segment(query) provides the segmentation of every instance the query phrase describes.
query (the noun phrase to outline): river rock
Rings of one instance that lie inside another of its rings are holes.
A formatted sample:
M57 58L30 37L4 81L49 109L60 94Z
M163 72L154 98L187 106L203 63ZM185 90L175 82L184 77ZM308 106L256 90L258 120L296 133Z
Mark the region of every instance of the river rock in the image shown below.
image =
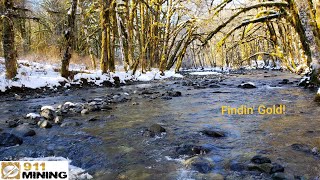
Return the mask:
M182 145L176 148L176 152L180 155L189 155L189 156L201 154L206 154L211 151L209 150L211 149L206 148L202 146L193 145L187 144L183 144L185 145Z
M41 109L40 115L44 118L48 120L53 121L55 117L55 113L54 110L50 109L43 109L42 111Z
M38 122L38 126L41 128L51 128L52 126L52 124L47 120L42 120Z
M118 88L120 87L120 78L116 76L114 77L113 78L115 87Z
M203 157L199 156L195 156L185 161L184 164L186 167L199 172L202 173L207 173L211 171L214 167L214 164L211 159L210 159Z
M63 117L61 116L56 116L54 120L54 123L57 124L61 124L63 121Z
M280 84L289 84L289 79L284 79L280 82L278 83Z
M161 133L166 132L165 127L164 129L161 125L157 124L154 124L150 126L144 133L145 137L146 135L150 137L154 137L156 135L161 135Z
M272 165L269 163L265 163L263 164L248 164L248 167L247 167L249 171L258 171L264 173L270 173L272 168Z
M18 144L20 145L24 142L23 141L20 137L15 136L14 134L8 133L1 133L0 136L0 147L7 147L14 146Z
M275 163L271 165L273 166L272 167L270 171L270 174L273 174L279 172L284 172L284 167L282 165Z
M271 163L271 160L267 157L261 155L257 155L255 156L251 159L251 163L252 162L256 164L258 164Z
M100 119L100 117L96 116L97 117L93 117L87 120L87 121L91 122L96 121Z
M84 109L84 105L80 103L76 103L72 109L71 110L76 113L82 113L80 112Z
M242 171L246 170L247 168L245 164L238 162L232 162L230 165L230 169L233 171L241 172Z
M201 132L201 133L207 136L212 137L225 137L225 134L223 132L212 130L204 130L202 131Z
M272 176L271 176L273 180L293 180L296 178L292 175L290 174L286 174L284 173L281 172L277 173L272 174Z
M100 105L99 104L99 108L104 111L105 110L111 110L112 108L106 103L104 103Z
M74 127L82 125L82 123L78 122L67 122L63 123L59 126L62 127Z
M251 89L256 88L256 85L254 83L250 82L245 82L247 83L243 83L238 86L240 88L247 89Z
M182 84L182 86L192 86L193 84L193 82L191 81L184 81L180 84Z
M23 136L25 137L32 136L36 135L36 132L34 130L30 129L24 133Z
M67 113L71 108L75 107L75 104L71 102L67 102L65 103L59 107L62 113Z
M312 148L310 146L303 144L292 144L291 147L293 150L302 152L307 153L312 153L312 149L311 151Z
M89 114L89 110L87 109L83 109L81 112L82 115Z
M155 93L149 90L143 90L141 93L141 95L150 95Z
M14 128L18 126L20 124L15 120L12 120L8 121L8 127L10 128Z
M167 92L168 96L173 97L179 97L183 94L179 91L169 91Z
M215 84L211 84L210 86L209 84L209 88L220 88L220 86Z
M211 173L206 174L198 173L195 175L195 179L200 180L224 180L224 178L221 174Z
M169 96L164 96L162 97L161 98L161 99L166 100L171 100L173 98Z
M88 104L85 106L85 109L88 109L90 112L99 111L101 110L98 105L94 102L92 102Z
M318 155L320 154L320 153L317 147L313 147L315 148L312 148L311 152L313 153L311 154Z

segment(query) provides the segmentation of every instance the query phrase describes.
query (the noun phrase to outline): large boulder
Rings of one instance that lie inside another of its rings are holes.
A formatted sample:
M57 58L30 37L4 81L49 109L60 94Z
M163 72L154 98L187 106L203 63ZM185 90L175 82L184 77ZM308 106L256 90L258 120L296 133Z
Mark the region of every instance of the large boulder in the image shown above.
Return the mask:
M8 133L1 133L0 136L0 147L8 147L17 145L21 145L23 142L23 140L19 137L15 136L14 134Z

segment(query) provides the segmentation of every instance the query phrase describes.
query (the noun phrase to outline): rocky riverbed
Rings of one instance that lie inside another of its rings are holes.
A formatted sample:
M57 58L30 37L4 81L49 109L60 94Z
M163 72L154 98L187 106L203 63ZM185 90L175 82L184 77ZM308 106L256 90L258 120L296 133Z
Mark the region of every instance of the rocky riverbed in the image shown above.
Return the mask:
M25 157L40 157L59 156L71 159L72 165L83 168L96 179L231 179L320 179L320 117L319 105L313 102L314 92L297 86L301 77L285 72L259 70L240 73L204 75L190 75L186 72L184 78L173 78L165 80L115 87L85 88L74 88L55 92L8 95L0 97L0 122L0 160L15 160ZM257 113L245 115L222 115L221 106L237 107L244 105L257 107L262 104L268 106L286 105L285 114L262 115Z

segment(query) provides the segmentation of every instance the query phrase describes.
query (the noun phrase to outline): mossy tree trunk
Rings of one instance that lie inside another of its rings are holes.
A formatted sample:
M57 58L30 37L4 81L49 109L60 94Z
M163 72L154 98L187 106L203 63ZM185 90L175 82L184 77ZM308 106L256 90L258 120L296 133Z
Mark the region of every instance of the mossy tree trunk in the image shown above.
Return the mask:
M66 42L64 51L64 55L62 61L61 72L61 76L66 78L69 77L70 73L69 70L69 66L72 53L72 49L74 41L74 37L75 23L77 7L78 0L72 0L72 3L71 8L68 12L67 30L64 33L65 40Z
M100 67L102 71L102 73L107 73L109 68L109 62L111 58L110 44L111 42L110 37L111 33L110 26L110 4L111 6L110 0L101 0L100 3L100 25L102 33L101 48L101 54Z
M17 73L17 53L15 48L15 44L14 37L15 37L13 19L13 9L14 5L12 0L3 0L3 4L5 15L2 20L3 22L3 38L2 36L3 42L3 46L5 62L6 72L6 77L7 79L11 79L15 77Z

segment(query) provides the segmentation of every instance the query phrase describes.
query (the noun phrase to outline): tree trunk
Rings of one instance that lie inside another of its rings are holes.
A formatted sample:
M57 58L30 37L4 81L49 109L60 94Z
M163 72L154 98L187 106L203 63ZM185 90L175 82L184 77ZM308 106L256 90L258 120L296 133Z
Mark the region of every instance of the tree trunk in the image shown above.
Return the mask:
M13 13L13 1L11 0L3 0L3 5L6 15L3 19L3 46L5 62L6 72L6 77L7 79L11 79L15 77L17 73L17 53L15 47L14 37L15 37L14 31L13 18L12 11Z
M108 63L111 57L111 54L109 46L110 46L110 11L109 9L110 5L110 1L108 0L101 0L100 3L101 12L100 15L100 24L102 32L101 49L101 61L100 61L102 73L107 73L108 69Z
M78 0L72 0L72 3L71 8L68 12L68 19L67 30L66 30L64 35L66 43L64 51L64 55L62 60L61 75L63 77L67 78L69 75L69 67L71 56L73 43L74 41L74 36L75 22L76 16L77 4Z

